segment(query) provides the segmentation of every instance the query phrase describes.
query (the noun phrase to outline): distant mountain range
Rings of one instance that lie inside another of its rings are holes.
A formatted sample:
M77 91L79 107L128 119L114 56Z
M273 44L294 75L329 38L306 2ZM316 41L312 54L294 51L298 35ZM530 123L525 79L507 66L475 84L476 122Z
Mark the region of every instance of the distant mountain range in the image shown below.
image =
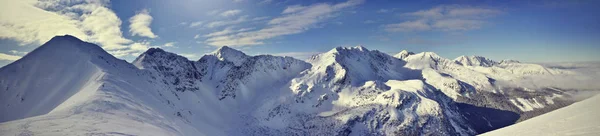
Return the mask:
M361 47L339 47L311 57L305 61L289 57L266 55L250 56L240 51L224 46L196 61L156 48L149 49L131 63L114 57L95 44L85 42L67 35L55 37L19 60L0 69L0 135L27 135L32 134L55 135L475 135L510 125L573 103L572 95L583 90L548 85L533 87L515 83L530 77L541 77L547 80L573 75L579 73L566 69L554 68L511 60L496 61L480 56L462 56L452 60L441 57L432 52L415 53L404 51L392 56L382 52Z

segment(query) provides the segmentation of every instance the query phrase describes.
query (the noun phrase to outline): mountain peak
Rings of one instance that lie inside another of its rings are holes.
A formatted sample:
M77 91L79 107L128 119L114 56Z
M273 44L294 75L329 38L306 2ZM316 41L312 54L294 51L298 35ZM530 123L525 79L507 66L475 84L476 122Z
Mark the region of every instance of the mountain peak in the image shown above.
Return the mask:
M498 64L498 63L492 60L485 57L479 56L472 56L468 57L463 55L464 56L460 56L454 60L456 62L464 66L480 66L489 67L493 65Z
M245 59L249 58L249 56L242 52L238 50L231 48L227 46L223 46L219 48L211 53L211 55L213 55L219 59L220 60L224 61L228 61L232 62L237 66L241 65L241 64Z
M412 55L416 54L414 52L410 52L406 50L402 50L402 51L395 55L393 56L396 58L403 59L411 55Z
M56 40L63 41L76 41L83 42L83 41L76 37L71 35L59 35L54 37L49 41L58 41Z
M47 42L42 45L44 45L49 46L47 45L54 46L68 46L75 45L75 46L79 45L83 43L88 43L84 41L83 41L76 37L69 35L63 35L61 36L56 36L52 38Z
M220 54L231 53L242 54L246 55L246 54L240 51L227 46L222 46L220 47L211 53L214 54Z
M166 52L160 48L151 48L149 49L145 52L144 53L144 54L153 55L154 53L161 52Z
M368 52L370 51L366 48L362 46L357 46L353 47L337 47L327 52L329 54L338 54L342 53L343 54L347 52Z
M135 66L140 69L145 69L152 66L159 65L175 63L180 63L177 65L185 64L188 60L188 59L184 57L177 54L165 51L163 49L159 48L151 48L146 51L138 56L132 63Z
M83 41L76 37L69 35L64 35L60 36L56 36L51 39L33 51L31 52L51 52L72 53L77 52L73 50L79 50L88 54L99 54L108 55L108 53L103 49L99 46L95 44Z

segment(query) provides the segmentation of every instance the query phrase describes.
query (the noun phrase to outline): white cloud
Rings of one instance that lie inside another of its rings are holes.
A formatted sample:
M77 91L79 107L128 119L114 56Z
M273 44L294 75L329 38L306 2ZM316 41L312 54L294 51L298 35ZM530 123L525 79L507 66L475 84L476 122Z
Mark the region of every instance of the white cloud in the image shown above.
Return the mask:
M17 60L21 58L21 56L10 55L8 54L0 53L0 60L4 60L13 61Z
M0 39L12 39L21 42L21 45L32 44L42 44L49 40L56 35L70 34L77 37L84 39L88 37L83 30L79 28L79 21L70 17L47 11L34 6L35 1L7 0L2 0L0 3Z
M306 6L296 5L291 5L293 6L289 6L281 13L284 14L297 12L303 10L307 8Z
M259 3L260 4L269 4L273 2L273 0L264 0Z
M259 21L264 20L270 18L267 16L264 16L260 17L256 17L250 20L255 21Z
M196 21L198 22L194 22L190 23L189 27L193 27L200 26L204 23L201 21Z
M292 12L295 14L285 13L281 16L270 20L265 28L259 30L236 33L213 37L212 37L204 41L206 43L213 46L236 46L255 45L264 44L263 40L285 35L296 34L306 31L312 28L317 24L322 22L333 16L334 13L346 8L358 5L364 2L363 0L351 0L333 5L326 3L321 3L315 4L301 8L301 10L292 10L287 12Z
M485 19L503 13L499 10L489 8L454 5L445 5L443 6L438 6L430 9L407 13L401 15L408 18L413 18L413 20L408 20L400 23L384 25L384 29L387 31L394 32L428 31L464 31L476 29L480 29L486 22Z
M220 15L226 17L233 16L237 15L241 13L241 10L235 9L233 10L228 10L221 13Z
M15 50L10 50L9 52L14 55L24 55L28 53L29 52L23 52Z
M440 20L436 21L431 25L435 28L437 28L444 31L466 30L479 29L484 23L484 21L478 20L458 19L443 19L445 20Z
M271 55L278 56L287 56L302 60L305 60L309 58L314 55L321 53L322 52L286 52L282 53L275 53Z
M150 47L149 48L149 43L147 42L137 42L132 44L131 44L130 48L133 50L140 51L145 51L149 49Z
M133 37L137 35L150 38L154 38L158 37L151 31L150 25L153 19L153 17L149 15L149 11L146 9L144 9L129 19L130 23L130 31Z
M198 60L199 58L199 56L195 54L183 53L179 53L179 55L183 56L189 59L190 60Z
M393 24L389 24L384 26L385 28L385 30L393 32L404 31L424 31L432 29L426 20L416 20L414 21L406 21L401 23Z
M237 3L246 1L244 0L233 0L233 2Z
M175 47L175 43L177 42L169 42L167 43L166 43L162 46L167 47Z
M230 25L238 24L248 21L247 18L247 16L242 16L238 18L238 19L226 21L217 21L211 22L206 24L205 26L209 28L213 28L218 27Z
M129 55L141 52L138 47L133 47L136 43L123 37L121 27L122 22L111 9L108 9L109 1L105 0L84 0L62 1L0 1L0 39L12 39L19 42L23 45L33 44L34 45L40 45L55 36L68 34L79 38L82 40L98 44L110 53L118 57Z
M233 27L228 27L224 29L225 30L213 32L203 36L206 37L212 37L225 35L237 32L243 32L248 31L253 29L255 28L242 28L237 30L233 30Z
M220 13L221 10L216 9L218 10L212 10L208 12L207 11L207 15L208 15L212 16L217 14Z

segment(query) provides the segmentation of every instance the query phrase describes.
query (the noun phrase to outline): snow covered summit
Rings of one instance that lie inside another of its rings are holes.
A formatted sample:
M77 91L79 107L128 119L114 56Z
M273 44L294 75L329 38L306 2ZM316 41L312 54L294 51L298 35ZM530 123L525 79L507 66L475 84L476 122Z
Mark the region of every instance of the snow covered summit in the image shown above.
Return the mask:
M481 56L473 56L469 57L465 56L461 56L453 60L460 64L466 66L478 66L489 67L498 64L498 62L492 60Z
M249 56L242 52L234 49L227 46L223 46L219 48L211 53L210 55L212 55L216 56L219 60L224 61L229 61L233 62L236 66L240 66L243 61L249 57Z

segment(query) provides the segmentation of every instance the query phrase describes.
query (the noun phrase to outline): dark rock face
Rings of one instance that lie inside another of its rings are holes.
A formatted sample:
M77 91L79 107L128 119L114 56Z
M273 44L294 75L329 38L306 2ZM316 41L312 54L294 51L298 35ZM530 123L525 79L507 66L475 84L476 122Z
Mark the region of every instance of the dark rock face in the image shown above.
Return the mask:
M172 85L176 91L184 92L187 91L197 91L200 89L195 86L196 82L202 82L202 78L204 75L198 67L191 61L187 60L187 58L171 53L170 53L158 48L151 48L135 60L134 63L138 68L152 71L154 73L153 78L157 78L155 77L158 76L162 77L162 82L167 85Z

